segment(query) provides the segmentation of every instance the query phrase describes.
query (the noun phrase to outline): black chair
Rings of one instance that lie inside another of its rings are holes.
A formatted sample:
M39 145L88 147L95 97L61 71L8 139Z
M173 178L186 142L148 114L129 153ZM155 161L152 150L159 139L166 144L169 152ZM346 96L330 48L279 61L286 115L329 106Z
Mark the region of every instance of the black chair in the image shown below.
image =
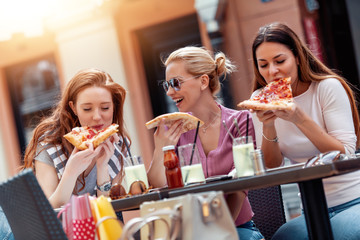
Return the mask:
M280 186L273 186L275 187L270 187L253 190L249 190L248 195L249 200L254 214L253 220L260 231L266 239L271 239L274 234L278 228L286 222L281 190Z
M7 218L13 232L15 239L38 240L66 240L67 238L63 230L61 223L57 217L55 212L44 194L31 169L27 169L10 179L0 184L0 204Z

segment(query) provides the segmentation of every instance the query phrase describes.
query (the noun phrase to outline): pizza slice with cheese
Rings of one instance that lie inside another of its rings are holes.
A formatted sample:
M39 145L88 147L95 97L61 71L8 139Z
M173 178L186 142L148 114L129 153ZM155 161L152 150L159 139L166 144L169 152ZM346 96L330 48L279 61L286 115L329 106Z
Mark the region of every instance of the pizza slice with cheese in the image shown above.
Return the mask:
M256 95L249 99L242 102L237 105L238 107L256 110L290 110L293 105L293 99L291 85L291 78L290 77L284 78L277 79L273 81L268 84Z
M184 132L197 128L198 121L200 121L200 123L199 127L203 125L204 123L203 121L192 115L187 113L181 112L177 112L173 113L170 113L161 115L149 121L145 124L148 129L151 129L157 127L162 119L166 120L165 121L165 125L169 127L174 123L172 122L179 120L183 120L183 128Z
M76 127L72 129L72 131L64 135L64 139L65 138L72 144L77 148L80 150L84 150L88 148L87 143L92 143L94 147L94 149L97 147L109 137L113 134L119 131L118 130L119 125L117 124L113 124L99 131L97 131L97 130L87 126L83 127Z

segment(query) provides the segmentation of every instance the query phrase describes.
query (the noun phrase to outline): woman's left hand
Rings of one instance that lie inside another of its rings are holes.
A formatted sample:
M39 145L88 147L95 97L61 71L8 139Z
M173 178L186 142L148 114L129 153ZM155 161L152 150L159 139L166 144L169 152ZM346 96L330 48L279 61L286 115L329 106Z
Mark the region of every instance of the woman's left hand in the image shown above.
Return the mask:
M114 143L120 142L119 141L120 139L118 135L116 133L107 139L102 143L95 149L94 153L96 160L97 167L100 168L102 167L107 168L108 163L111 157L114 153L115 148Z
M305 121L308 117L305 112L294 103L293 107L289 110L274 110L273 112L277 117L287 121L289 121L295 124L296 125L300 124Z

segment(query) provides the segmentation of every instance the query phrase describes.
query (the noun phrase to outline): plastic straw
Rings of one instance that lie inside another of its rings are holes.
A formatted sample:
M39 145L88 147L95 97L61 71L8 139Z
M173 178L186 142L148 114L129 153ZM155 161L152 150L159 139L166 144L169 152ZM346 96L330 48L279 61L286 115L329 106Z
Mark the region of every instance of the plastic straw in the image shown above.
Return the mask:
M234 123L236 128L238 132L238 135L240 138L241 134L240 129L236 118L234 118Z
M222 121L222 122L226 130L234 142L234 140L235 140L233 136L226 125L225 120Z
M190 165L192 165L192 161L195 148L197 139L198 132L200 123L200 121L198 121L196 130L195 137L192 150L190 160Z
M134 165L134 163L132 157L132 156L129 145L128 144L127 140L125 137L124 142L126 147L131 161L132 165Z
M248 132L249 128L248 130L249 126L249 114L247 114L246 127L246 143L248 143Z
M200 124L200 121L198 121L195 135L195 139L194 140L191 154L190 161L189 165L192 165L192 162L195 148L197 139L198 132ZM187 173L185 177L185 182L186 184L189 174L190 171L187 171Z

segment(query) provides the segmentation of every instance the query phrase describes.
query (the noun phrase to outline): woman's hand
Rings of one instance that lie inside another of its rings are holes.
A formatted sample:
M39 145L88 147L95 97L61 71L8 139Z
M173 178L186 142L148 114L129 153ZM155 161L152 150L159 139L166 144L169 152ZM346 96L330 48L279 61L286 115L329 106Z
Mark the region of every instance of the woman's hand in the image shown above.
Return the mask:
M161 148L168 145L176 145L180 137L183 132L182 128L183 122L182 120L178 120L173 123L169 129L166 129L165 122L166 121L162 120L161 121L157 129L154 134L155 149L156 148Z
M258 120L263 123L263 126L273 127L274 125L274 123L277 117L273 111L269 110L257 110L255 111L257 116ZM251 110L251 112L254 112L254 110Z
M81 151L76 148L75 147L71 154L66 165L65 171L69 174L73 176L77 177L89 167L94 157L94 151L93 146L94 145L90 144L88 146L89 148L85 150L81 150Z
M96 148L94 152L94 156L96 157L96 161L97 167L107 167L109 161L111 157L114 153L115 149L114 143L115 143L119 142L120 138L119 137L115 132L112 136L107 139Z
M303 123L306 120L311 118L300 108L299 108L295 103L292 108L289 110L279 110L273 111L273 112L275 116L284 120L289 121L295 124L295 125L299 125Z

